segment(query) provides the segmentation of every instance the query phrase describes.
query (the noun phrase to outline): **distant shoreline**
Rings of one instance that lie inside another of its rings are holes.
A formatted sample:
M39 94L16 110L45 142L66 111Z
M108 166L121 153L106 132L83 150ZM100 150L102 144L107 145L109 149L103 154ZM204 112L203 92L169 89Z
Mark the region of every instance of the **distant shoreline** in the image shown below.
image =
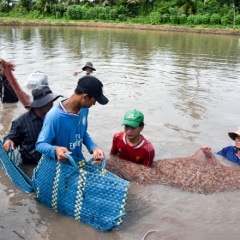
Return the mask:
M96 22L92 21L86 22L75 21L61 22L61 20L57 21L53 20L33 20L17 18L0 18L0 26L70 26L89 27L112 28L126 29L147 30L157 31L178 32L198 33L205 34L209 34L232 35L240 35L240 29L227 28L223 29L219 28L206 28L198 26L194 27L179 26L163 25L138 24L128 23L114 23Z

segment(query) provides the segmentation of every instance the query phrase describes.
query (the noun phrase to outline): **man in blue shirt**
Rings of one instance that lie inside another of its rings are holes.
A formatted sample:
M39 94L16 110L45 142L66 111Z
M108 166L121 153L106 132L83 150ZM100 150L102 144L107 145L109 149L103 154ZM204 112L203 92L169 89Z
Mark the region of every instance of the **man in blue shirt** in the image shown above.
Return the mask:
M235 141L235 146L228 146L217 152L217 154L222 156L226 158L230 161L231 161L240 165L240 128L235 132L229 132L228 134L230 138L234 141ZM212 149L209 147L202 147L203 152L207 154Z
M235 163L240 164L240 128L235 132L229 132L228 134L231 139L235 141L235 146L228 146L222 149L221 151L217 152L217 154L222 156Z
M60 161L66 161L66 157L64 153L68 153L77 158L84 159L82 152L82 143L86 146L89 152L92 153L95 160L99 160L104 157L104 153L93 141L87 131L88 123L88 116L89 108L97 102L103 105L108 104L108 99L103 94L103 84L97 78L90 76L85 76L80 78L74 93L70 98L62 100L59 105L54 106L45 117L43 127L39 135L36 145L36 149L41 153L53 158L56 158Z

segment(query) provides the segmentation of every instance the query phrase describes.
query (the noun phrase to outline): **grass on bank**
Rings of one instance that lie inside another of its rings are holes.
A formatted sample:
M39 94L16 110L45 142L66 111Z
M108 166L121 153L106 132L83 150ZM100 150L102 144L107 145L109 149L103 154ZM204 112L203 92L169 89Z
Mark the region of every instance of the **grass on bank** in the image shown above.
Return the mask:
M187 22L183 24L176 24L169 22L158 24L152 23L148 17L142 17L128 18L124 21L120 21L117 17L115 20L101 19L76 20L67 18L66 16L54 15L55 16L50 15L36 14L31 13L22 15L23 14L16 14L10 13L8 14L0 12L0 19L1 17L0 25L22 25L38 24L38 25L43 24L52 25L70 24L79 23L102 23L115 24L119 23L128 25L129 24L148 25L159 27L157 26L168 27L172 27L199 29L199 28L206 29L212 29L229 30L229 34L240 34L240 24L229 24L225 25L219 24L194 24L194 22Z

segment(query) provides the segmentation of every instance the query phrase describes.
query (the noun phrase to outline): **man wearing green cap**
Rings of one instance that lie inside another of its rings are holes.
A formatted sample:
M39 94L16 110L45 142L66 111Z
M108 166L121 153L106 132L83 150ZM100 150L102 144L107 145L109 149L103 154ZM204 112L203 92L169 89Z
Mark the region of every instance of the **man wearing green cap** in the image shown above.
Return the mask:
M155 155L155 151L151 143L141 135L141 131L143 130L144 126L144 115L140 111L136 110L131 110L126 113L122 125L124 125L124 131L119 132L114 134L111 152L112 155L116 155L120 158L126 160L139 164L150 167L153 161Z

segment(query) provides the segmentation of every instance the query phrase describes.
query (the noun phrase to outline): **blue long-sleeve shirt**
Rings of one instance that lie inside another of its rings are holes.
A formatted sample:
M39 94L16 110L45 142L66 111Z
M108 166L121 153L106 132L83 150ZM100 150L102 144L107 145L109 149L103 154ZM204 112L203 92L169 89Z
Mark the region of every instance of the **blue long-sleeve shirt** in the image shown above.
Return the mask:
M82 159L85 159L82 153L82 143L86 146L89 152L92 153L92 149L97 146L93 141L90 136L87 132L88 122L88 116L89 108L82 108L78 114L74 114L68 113L62 103L65 100L61 100L60 104L56 105L49 111L45 117L42 129L39 135L38 140L36 144L36 149L41 153L53 158L56 158L55 154L55 150L56 146L66 147L70 151L72 156Z
M229 146L224 148L218 152L217 153L217 154L222 156L226 158L230 161L231 161L240 165L240 159L237 155L237 151L235 147L233 146Z

